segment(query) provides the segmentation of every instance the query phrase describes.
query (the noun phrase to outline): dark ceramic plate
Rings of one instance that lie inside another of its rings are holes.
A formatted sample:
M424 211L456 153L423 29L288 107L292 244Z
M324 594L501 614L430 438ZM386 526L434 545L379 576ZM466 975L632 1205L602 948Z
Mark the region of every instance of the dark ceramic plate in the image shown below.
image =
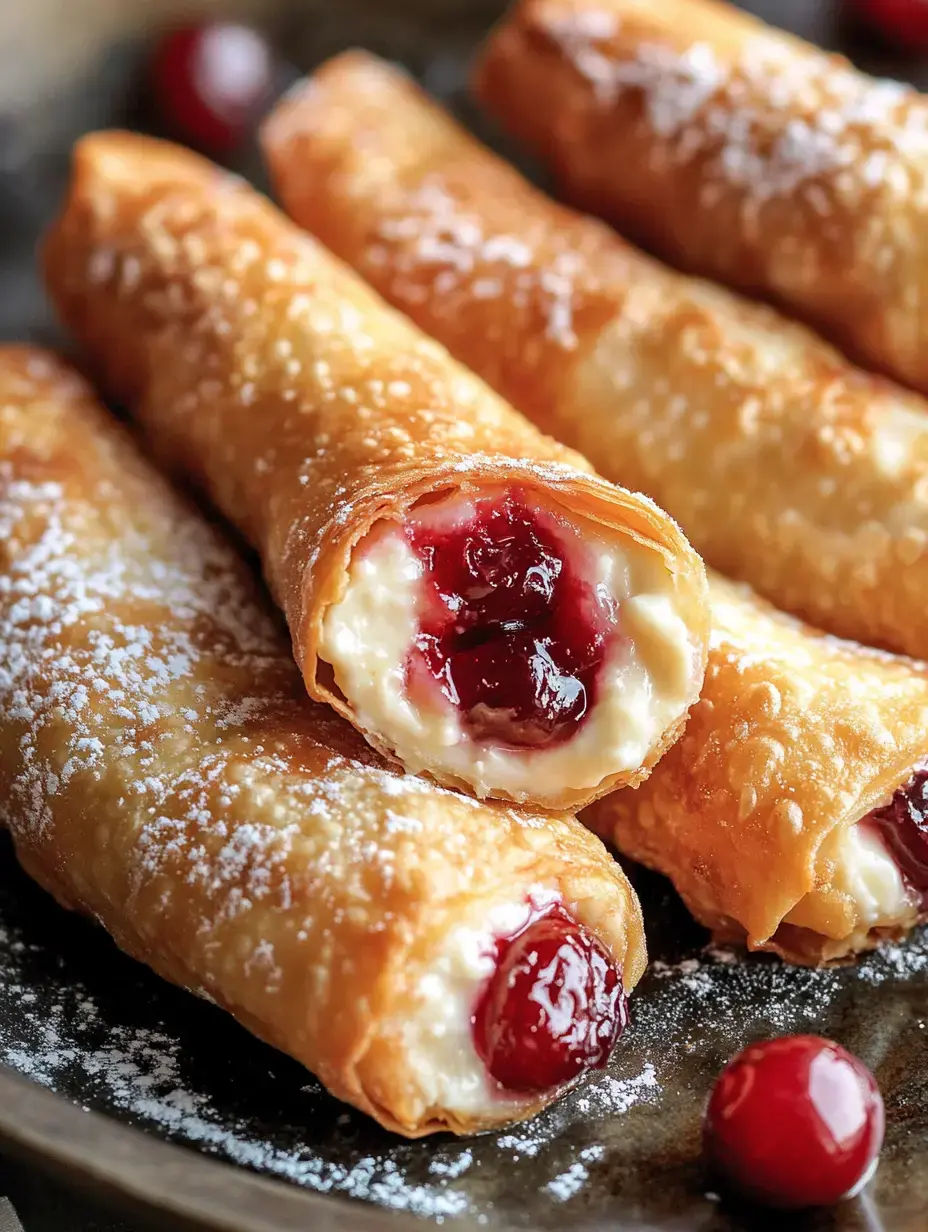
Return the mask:
M749 1041L784 1032L813 1031L836 1037L874 1068L888 1104L888 1138L879 1172L863 1197L838 1209L789 1220L796 1229L914 1232L928 1223L928 935L869 958L857 968L812 972L710 949L663 881L638 873L654 963L633 1001L634 1019L609 1072L530 1124L469 1140L400 1141L331 1099L299 1066L251 1038L220 1011L166 985L120 954L98 929L59 910L17 870L9 845L0 842L0 1061L0 1130L9 1141L90 1181L117 1188L161 1211L183 1216L236 1232L277 1232L298 1228L416 1228L425 1219L458 1227L651 1229L711 1232L784 1227L784 1218L722 1203L699 1164L700 1116L712 1079L726 1058ZM93 82L68 82L61 95L0 125L0 336L46 338L55 336L32 273L31 243L62 185L67 144L81 128L124 119L138 51L130 44L106 55ZM500 7L496 0L342 0L310 7L280 29L303 68L352 42L403 60L472 123L464 92L466 57ZM769 0L753 7L830 45L840 40L831 5L807 0ZM894 68L875 49L858 46L859 60L884 70Z

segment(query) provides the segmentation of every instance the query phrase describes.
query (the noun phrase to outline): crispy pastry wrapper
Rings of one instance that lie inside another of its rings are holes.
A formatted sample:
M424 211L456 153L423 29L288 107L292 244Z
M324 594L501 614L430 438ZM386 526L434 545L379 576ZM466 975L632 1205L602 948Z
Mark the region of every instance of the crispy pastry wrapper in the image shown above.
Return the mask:
M646 492L678 520L696 548L719 571L750 584L774 603L833 633L921 657L928 650L928 404L920 397L857 370L810 331L720 288L674 273L626 244L604 225L557 205L463 131L401 71L357 51L332 60L283 103L265 126L264 144L277 189L290 214L350 263L384 295L545 429L584 453L607 478ZM612 167L607 155L597 154L597 166ZM545 113L546 95L532 115Z
M913 576L924 576L915 531L898 536L897 555L886 545L902 509L916 508L917 450L895 502L878 476L875 456L882 429L923 414L921 402L854 372L808 332L720 290L672 274L618 241L605 227L553 204L457 128L404 75L359 52L332 61L274 114L263 135L275 180L287 207L386 294L546 427L580 445L601 472L656 489L717 559L834 626L889 640L907 606L910 636L926 628L903 563L911 547ZM670 876L697 917L718 933L805 963L835 959L873 943L835 872L848 828L902 785L927 753L928 683L923 666L816 633L734 585L712 576L713 640L705 689L681 739L641 789L615 793L582 814L624 851ZM854 503L879 493L888 526L861 522ZM788 490L797 514L780 506Z
M133 408L160 456L174 469L191 476L258 549L271 591L286 614L296 657L310 695L358 722L318 655L325 611L344 594L351 551L380 518L400 519L417 501L441 493L512 482L570 514L580 525L642 546L665 561L699 660L709 632L703 564L671 519L646 498L614 487L595 477L579 456L543 435L401 316L385 306L358 278L248 186L178 147L125 133L104 133L85 138L77 147L69 197L44 249L47 281L62 317L86 347L107 388ZM643 765L607 776L594 790L564 782L560 795L540 802L549 807L576 807L616 786L641 780L678 735L685 715L656 741ZM372 744L391 754L377 730L364 732ZM437 768L434 775L453 787L468 786Z
M635 894L599 841L571 818L476 802L386 765L332 709L308 701L282 632L238 556L144 461L122 428L95 401L83 381L53 357L32 348L0 348L0 701L0 801L22 865L61 902L96 917L124 950L173 982L214 998L251 1031L304 1063L337 1095L408 1137L443 1129L467 1132L530 1114L539 1103L500 1101L498 1112L470 1119L424 1103L414 1059L404 1050L403 1025L417 1011L417 984L455 922L500 902L518 902L533 884L556 889L579 920L595 931L620 964L629 990L646 965L642 923Z
M659 770L640 790L618 792L584 812L584 820L631 856L669 876L694 916L724 940L745 940L751 948L772 950L798 962L812 963L843 958L882 939L883 934L860 935L855 901L834 884L835 864L849 827L886 801L924 759L928 748L928 669L925 665L828 637L771 608L746 589L712 578L713 642L704 691L677 746L662 760Z
M818 326L849 352L928 392L928 234L923 221L928 183L928 106L923 96L900 82L870 79L837 55L828 54L716 0L520 0L491 36L479 62L475 86L483 102L504 124L549 162L564 194L683 267L776 300Z

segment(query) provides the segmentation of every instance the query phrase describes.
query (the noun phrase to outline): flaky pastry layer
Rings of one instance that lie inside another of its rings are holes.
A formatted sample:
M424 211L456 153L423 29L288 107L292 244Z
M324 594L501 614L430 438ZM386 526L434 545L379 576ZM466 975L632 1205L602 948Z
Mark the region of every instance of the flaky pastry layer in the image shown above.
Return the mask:
M641 919L635 894L601 844L572 818L523 812L457 795L385 764L332 709L308 701L283 633L237 555L146 463L122 428L95 402L85 383L56 359L36 349L0 347L0 813L25 868L63 904L98 918L122 948L173 982L213 998L253 1032L310 1067L333 1093L409 1137L447 1128L464 1133L530 1114L540 1101L504 1099L473 1117L424 1102L417 1057L409 1055L402 1032L419 1007L419 984L456 923L522 900L533 886L552 892L606 943L631 990L646 964Z
M387 307L358 278L248 186L180 148L124 133L103 133L84 139L77 148L69 197L44 251L48 285L63 318L87 348L107 387L134 410L161 457L174 469L193 477L259 550L270 588L286 614L298 662L311 695L359 721L318 654L325 612L344 595L352 550L380 518L400 519L418 500L448 491L514 484L604 537L630 541L661 558L676 588L678 607L692 633L696 664L704 655L708 624L703 565L673 522L647 498L615 488L592 475L580 457L538 431L400 315ZM614 772L597 785L565 783L538 802L547 807L576 807L620 784L639 782L680 732L685 713L654 744L642 766ZM431 772L449 785L467 788L468 782L436 765ZM367 730L368 740L389 754L382 732Z
M674 273L632 248L602 224L557 205L465 133L402 72L363 53L349 53L328 63L283 103L265 126L264 143L277 189L290 213L354 266L381 292L545 429L584 453L608 479L645 491L672 514L710 565L753 586L778 606L842 636L922 657L928 648L928 402L856 369L810 331L722 289Z
M928 392L928 104L923 96L900 82L869 78L838 55L828 54L717 0L521 0L491 36L480 61L476 89L489 109L551 164L561 188L574 202L604 217L679 265L778 301L818 326L853 355Z
M402 307L546 427L581 445L602 473L617 478L630 473L684 509L701 547L713 543L719 558L834 626L882 639L915 638L925 628L916 591L904 580L907 545L913 548L912 574L920 577L918 536L898 535L896 559L886 543L899 528L855 521L847 498L882 491L882 508L894 507L873 458L881 432L925 415L921 401L857 374L806 331L720 290L676 276L626 246L604 227L553 204L459 130L403 75L358 52L333 61L281 106L264 133L276 182L289 209ZM697 917L723 937L741 939L805 963L836 959L874 942L840 876L849 827L891 796L925 756L928 690L924 667L813 632L716 576L709 581L714 629L706 687L682 738L640 790L612 794L583 814L625 851L670 876ZM914 486L898 489L917 511L918 448L904 464ZM787 491L806 513L793 517L783 505ZM915 921L908 909L898 931Z
M838 867L848 829L890 798L924 759L928 742L928 670L924 665L827 636L771 608L745 588L712 577L713 640L704 691L677 746L662 761L657 773L638 791L618 792L584 812L584 820L631 856L669 876L694 915L721 939L745 940L751 948L768 949L805 964L839 959L878 943L887 932L860 935L857 905L839 886ZM900 934L917 921L914 907L895 932Z

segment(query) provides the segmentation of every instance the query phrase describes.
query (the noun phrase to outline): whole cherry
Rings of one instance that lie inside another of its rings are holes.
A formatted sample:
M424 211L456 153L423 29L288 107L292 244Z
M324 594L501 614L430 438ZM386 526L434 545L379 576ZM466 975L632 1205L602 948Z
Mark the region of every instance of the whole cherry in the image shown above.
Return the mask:
M252 26L217 21L174 29L166 33L157 45L150 64L150 87L162 122L172 135L201 150L218 155L231 153L241 145L272 98L281 66L267 38Z
M618 968L600 940L556 905L511 937L497 942L496 968L476 1005L473 1021L474 1042L491 1076L508 1092L524 1094L556 1090L591 1069L604 1068L628 1019L627 1002Z
M768 1205L787 1208L830 1205L857 1192L873 1173L884 1136L884 1106L875 1080L863 1063L837 1044L812 1035L796 1035L750 1046L728 1063L714 1086L704 1124L704 1145L709 1164L743 1194Z
M850 0L850 6L869 26L880 33L886 40L903 49L917 53L928 50L928 0Z

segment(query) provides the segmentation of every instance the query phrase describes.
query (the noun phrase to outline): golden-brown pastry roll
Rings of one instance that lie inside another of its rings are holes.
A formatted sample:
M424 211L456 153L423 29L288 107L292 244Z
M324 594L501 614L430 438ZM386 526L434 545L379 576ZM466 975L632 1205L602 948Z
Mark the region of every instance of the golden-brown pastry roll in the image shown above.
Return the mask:
M848 63L714 0L520 0L488 40L476 76L476 92L499 120L549 162L565 195L683 267L778 301L822 329L852 355L928 392L928 106L925 97L899 82L870 79Z
M681 739L640 790L619 791L585 811L584 820L613 839L623 851L669 876L693 914L722 940L742 941L806 964L839 959L901 934L928 916L928 670L925 665L828 637L773 609L745 588L712 578L713 642L704 690Z
M655 484L723 561L786 588L793 569L809 606L840 628L851 620L883 638L906 602L910 636L925 628L913 594L880 553L898 525L858 525L846 496L883 491L877 462L903 424L916 428L918 401L869 382L807 333L729 295L671 274L623 245L606 228L554 205L465 135L398 72L356 53L330 63L273 117L264 136L275 179L287 206L396 302L548 427L582 445L601 472ZM625 851L670 876L698 918L720 934L809 963L845 956L913 926L928 902L928 804L928 683L923 666L812 632L721 578L710 578L713 634L706 685L682 737L639 790L619 791L583 813ZM919 527L915 495L903 487L914 529ZM790 519L786 493L805 513ZM916 547L912 571L926 576ZM918 544L914 531L897 543Z
M928 402L856 369L810 331L720 288L676 274L633 249L602 224L557 205L463 131L402 72L360 52L332 60L281 105L265 126L264 142L275 184L289 212L541 427L584 453L607 478L646 492L672 514L710 565L751 585L777 605L837 634L918 656L928 653Z
M674 523L648 499L613 487L592 474L578 456L541 434L248 186L179 147L114 132L87 138L78 146L69 197L45 251L51 295L112 393L130 405L166 463L195 479L258 549L272 591L286 614L298 662L311 695L334 705L379 748L448 785L549 807L574 806L642 778L678 734L703 678L708 620L704 567Z
M626 1019L625 999L646 963L641 921L635 894L603 846L572 818L477 802L385 764L331 708L308 701L284 634L236 554L144 461L122 428L94 401L84 382L54 358L31 348L0 348L0 809L24 867L64 905L95 915L123 949L168 979L217 1000L250 1030L310 1067L333 1093L410 1137L445 1128L466 1132L527 1116L587 1069L604 1063Z

